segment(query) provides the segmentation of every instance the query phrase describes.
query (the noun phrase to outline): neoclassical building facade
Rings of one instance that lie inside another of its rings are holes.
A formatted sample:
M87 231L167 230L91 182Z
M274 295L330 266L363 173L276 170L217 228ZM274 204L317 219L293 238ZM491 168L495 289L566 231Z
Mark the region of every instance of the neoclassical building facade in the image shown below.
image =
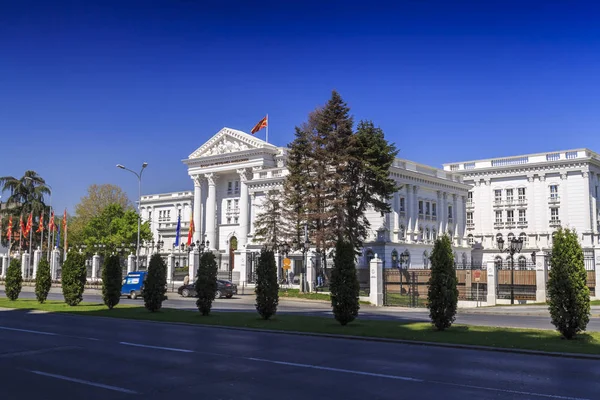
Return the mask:
M444 164L444 170L463 176L464 182L471 185L466 204L466 226L468 242L482 248L484 261L505 258L506 254L499 254L496 243L498 237L508 240L519 236L524 242L522 254L517 257L522 262L529 260L532 252L550 252L552 245L552 233L560 226L576 229L582 245L587 269L593 269L594 263L600 263L600 204L599 200L600 174L600 156L588 148L553 152L530 154L500 158L476 160Z
M252 282L254 278L254 262L262 244L254 241L254 221L260 211L267 192L271 190L282 190L286 174L287 148L275 146L239 130L224 128L183 160L194 187L193 193L188 191L142 196L142 218L150 221L154 236L164 242L163 251L170 251L174 242L177 216L181 215L182 236L187 237L189 222L193 215L195 228L194 241L207 241L209 250L218 255L220 269L232 271L233 280L241 283ZM401 188L391 199L392 212L382 217L378 212L368 212L371 229L358 263L358 268L367 268L368 262L376 253L386 267L397 266L398 255L406 251L410 254L408 264L402 267L427 268L434 240L442 233L449 233L453 239L456 262L463 264L470 263L470 247L467 242L465 205L470 186L464 183L460 174L430 167L402 159L395 159L390 173ZM292 250L288 255L292 260L292 269L297 275L302 269L304 255L298 250ZM316 255L310 250L306 256L307 274L310 282L311 266L315 265ZM193 272L191 267L190 274L193 279Z

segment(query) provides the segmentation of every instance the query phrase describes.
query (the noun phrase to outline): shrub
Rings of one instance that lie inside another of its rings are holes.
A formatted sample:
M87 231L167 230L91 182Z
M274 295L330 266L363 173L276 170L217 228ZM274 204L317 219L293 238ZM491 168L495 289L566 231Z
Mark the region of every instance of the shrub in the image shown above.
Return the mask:
M39 262L37 270L36 275L35 291L36 297L39 303L44 303L46 300L52 284L50 266L49 262L45 258L41 258Z
M63 295L66 303L71 306L76 306L82 301L85 288L87 273L87 269L85 265L85 255L72 250L68 252L67 257L62 267L62 273L61 282Z
M259 314L263 319L267 320L276 313L278 304L278 296L279 286L277 280L277 268L274 254L272 250L263 249L258 260L256 271L256 285L255 289L256 297L256 308Z
M17 300L21 291L22 287L22 280L21 261L15 258L10 261L10 263L6 274L5 285L5 292L8 299L13 300Z
M359 301L359 294L360 288L356 272L354 247L351 243L343 240L337 240L334 261L334 265L331 272L330 284L331 302L335 319L343 326L353 321L357 317L360 308Z
M209 315L217 289L217 265L215 255L211 252L204 252L200 258L198 272L197 271L198 276L195 284L195 288L198 298L196 302L198 309L204 317L205 316Z
M559 228L553 235L553 244L550 262L551 266L547 285L549 301L549 307L552 323L566 339L572 339L577 333L585 330L590 319L590 291L586 284L586 273L582 248L579 243L576 232L566 229Z
M458 299L457 278L454 266L454 257L450 239L446 234L436 240L430 259L431 261L431 275L429 280L428 297L428 306L431 322L436 328L441 331L450 327L455 319L457 308Z
M105 257L102 273L102 295L104 304L110 309L114 307L119 303L121 296L122 281L123 279L119 256L117 255L110 255Z
M154 254L151 258L146 281L144 285L143 296L146 309L152 312L155 312L161 309L162 303L166 298L165 294L166 292L166 265L162 258L159 254Z

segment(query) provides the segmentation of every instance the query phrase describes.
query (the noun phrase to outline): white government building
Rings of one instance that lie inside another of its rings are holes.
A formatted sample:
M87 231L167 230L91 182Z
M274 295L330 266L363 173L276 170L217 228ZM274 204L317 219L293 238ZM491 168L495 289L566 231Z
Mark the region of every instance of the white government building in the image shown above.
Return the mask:
M142 196L141 205L142 219L150 221L154 239L164 242L161 252L179 252L173 249L178 216L181 215L181 236L185 242L191 217L193 212L195 228L194 242L207 240L210 248L219 258L220 269L232 271L232 280L241 283L251 283L254 278L254 258L262 245L253 241L254 231L253 222L260 210L267 192L274 189L281 190L286 174L287 148L275 146L239 130L224 128L182 161L187 165L195 190ZM471 247L467 241L465 206L470 186L463 182L462 174L431 167L402 159L396 159L390 171L391 175L402 188L391 199L392 212L382 217L374 211L369 214L372 229L357 264L364 270L364 278L368 281L368 262L376 253L384 262L386 267L397 266L398 255L406 251L410 254L408 266L412 268L427 268L433 243L440 232L447 232L453 237L456 262L464 266L471 262ZM302 270L303 254L298 250L291 250L288 256L293 260L292 269L297 277ZM312 284L316 278L314 266L316 259L314 252L307 253L307 283ZM190 268L190 279L194 279L194 271Z

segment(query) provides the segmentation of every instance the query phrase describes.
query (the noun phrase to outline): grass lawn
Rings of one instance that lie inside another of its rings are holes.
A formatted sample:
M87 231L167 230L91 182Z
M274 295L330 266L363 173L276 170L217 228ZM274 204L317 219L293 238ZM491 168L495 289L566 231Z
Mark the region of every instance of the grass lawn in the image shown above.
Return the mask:
M591 300L591 305L596 306L600 306L600 300L593 300L592 302Z
M330 302L331 299L329 294L312 292L308 293L303 293L298 290L300 289L279 289L279 297L284 299L287 298L296 298L303 299L318 300ZM359 304L370 304L369 302L365 301L359 301Z
M214 313L206 318L195 312L171 309L164 309L156 313L150 313L144 307L120 305L111 311L101 304L84 303L75 307L69 307L64 303L52 300L41 305L31 298L12 302L6 299L0 299L0 307L26 309L32 309L69 314L167 322L178 322L208 325L267 329L285 331L311 332L342 335L347 335L446 343L488 346L494 347L577 353L600 354L600 333L594 332L579 335L578 339L569 341L561 339L556 331L544 330L516 329L456 325L444 332L437 332L427 323L412 323L377 320L357 320L344 327L340 326L336 321L330 318L288 315L279 315L268 321L261 320L256 313L246 312Z
M410 296L406 295L401 295L398 293L387 293L386 296L386 305L397 306L410 307L414 300L414 306L420 308L427 308L427 298L422 296L416 297L414 299Z

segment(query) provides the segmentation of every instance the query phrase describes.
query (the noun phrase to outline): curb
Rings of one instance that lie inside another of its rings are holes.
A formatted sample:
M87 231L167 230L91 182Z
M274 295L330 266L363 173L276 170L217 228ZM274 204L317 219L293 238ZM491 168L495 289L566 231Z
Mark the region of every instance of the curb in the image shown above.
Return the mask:
M600 354L596 355L591 354L577 353L552 352L536 350L516 349L476 345L456 344L436 342L418 341L403 339L395 339L364 336L332 334L322 333L278 330L255 328L238 327L204 324L198 323L172 322L99 316L90 316L56 312L46 312L49 314L56 314L65 316L109 319L112 320L122 320L139 323L146 323L172 325L176 325L199 328L222 329L246 332L255 332L271 334L279 334L336 339L398 344L458 349L484 351L504 353L577 359L590 360L600 360ZM18 309L0 308L6 310L27 310L22 309Z

